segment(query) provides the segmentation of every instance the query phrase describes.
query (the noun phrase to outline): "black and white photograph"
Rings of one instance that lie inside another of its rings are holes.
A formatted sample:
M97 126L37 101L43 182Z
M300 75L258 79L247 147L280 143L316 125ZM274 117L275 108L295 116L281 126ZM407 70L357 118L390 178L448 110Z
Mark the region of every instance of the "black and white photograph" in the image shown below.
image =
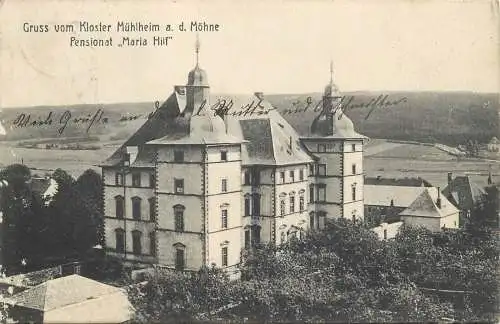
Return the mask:
M144 0L0 0L0 323L17 323L498 323L500 319L499 269L500 241L500 4L498 0L381 0L176 1Z

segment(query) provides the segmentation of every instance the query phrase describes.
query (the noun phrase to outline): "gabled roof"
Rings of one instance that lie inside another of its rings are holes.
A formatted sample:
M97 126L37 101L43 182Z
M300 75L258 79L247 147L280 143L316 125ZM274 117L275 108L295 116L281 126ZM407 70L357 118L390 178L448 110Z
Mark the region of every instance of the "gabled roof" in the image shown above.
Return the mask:
M451 182L442 192L448 199L452 199L452 202L457 206L462 209L470 209L477 203L482 199L485 193L484 189L476 183L471 181L468 176L456 176Z
M394 186L384 185L369 185L365 184L363 190L364 204L374 206L384 206L389 207L393 201L393 207L401 207L408 208L427 187Z
M121 289L111 286L77 275L72 275L48 281L32 288L19 293L10 298L9 302L17 306L39 310L44 312L63 307L68 305L75 304L91 299L121 291Z
M425 217L435 217L439 218L451 215L459 212L457 208L448 200L443 195L439 195L441 200L441 205L440 209L437 205L438 193L437 188L433 187L425 188L423 192L419 195L415 201L411 203L409 207L402 211L399 215L402 216Z

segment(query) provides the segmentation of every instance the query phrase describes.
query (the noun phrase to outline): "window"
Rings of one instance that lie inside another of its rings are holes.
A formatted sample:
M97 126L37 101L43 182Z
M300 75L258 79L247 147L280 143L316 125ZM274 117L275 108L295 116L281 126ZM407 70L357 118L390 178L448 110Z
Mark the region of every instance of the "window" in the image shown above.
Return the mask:
M255 185L259 185L260 183L260 171L257 169L253 169L252 172L252 184Z
M309 202L312 203L314 202L314 193L315 191L314 184L310 184L309 187Z
M290 203L290 207L289 205L290 211L290 213L294 213L295 211L295 196L291 196L289 197Z
M250 214L250 208L251 204L250 195L246 194L244 198L244 214L245 216L249 216Z
M250 230L245 230L245 248L247 248L247 250L250 246Z
M149 176L149 186L150 188L154 188L155 186L155 175L154 173L150 173Z
M327 175L326 174L326 164L319 164L318 167L318 175L323 176Z
M222 179L221 182L221 192L227 192L227 179Z
M117 229L115 230L116 244L116 251L119 253L123 253L125 250L125 233L123 229Z
M150 243L150 255L155 256L156 256L156 236L155 232L151 232L149 235Z
M184 160L184 151L180 150L175 150L174 153L174 162L183 162Z
M250 183L250 173L249 171L245 171L244 174L244 183L245 185L249 185Z
M356 150L356 146L357 145L353 144L351 146L353 152L357 151Z
M315 166L314 164L310 164L309 167L309 172L310 176L312 176L316 173L314 172L315 170Z
M178 243L174 245L175 247L175 269L178 270L184 270L185 266L185 247L183 244L179 243Z
M139 255L142 253L141 239L142 233L139 231L135 230L133 231L132 232L133 251L134 254Z
M221 161L227 161L227 151L221 151Z
M181 205L178 205L174 206L174 221L175 231L179 231L180 232L184 231L184 213L185 207Z
M386 239L387 239L387 229L384 229L383 234L383 238Z
M184 179L174 179L174 189L175 193L182 194L184 193Z
M315 227L315 216L314 212L312 212L309 214L310 228L310 229L314 229Z
M284 197L280 199L280 215L283 216L284 216L286 212L285 209L286 206L285 199Z
M285 243L286 239L286 234L283 230L280 235L280 243L283 244Z
M156 221L155 212L155 201L156 201L154 197L148 199L149 207L149 215L150 221Z
M228 227L228 210L224 208L224 209L221 210L221 227L225 229L226 228Z
M321 153L326 152L326 145L324 144L318 144L318 152Z
M304 197L305 196L301 195L299 197L299 210L300 212L304 211L305 208L304 203Z
M141 174L139 173L132 173L132 186L136 187L140 187L141 185Z
M292 171L289 171L290 181L291 182L295 182L295 174L294 170L290 170Z
M353 211L352 218L352 222L355 223L356 223L356 218L355 211Z
M326 184L319 184L318 187L318 201L323 202L327 201L326 200Z
M228 266L228 247L222 247L221 252L222 262L222 266Z
M256 216L260 215L260 199L261 195L256 193L252 196L253 203L252 206L252 215Z
M251 228L251 242L253 246L260 243L260 237L261 227L257 225L253 225Z
M116 218L120 218L120 219L124 218L124 198L121 196L116 196L115 199L115 208Z
M299 181L303 181L304 179L304 171L305 170L301 169L299 171Z
M280 172L280 183L284 183L285 181L285 172Z
M352 174L356 174L356 164L352 164Z
M356 183L355 183L351 185L352 200L355 201L356 199Z
M136 196L131 198L132 202L132 215L134 220L140 220L141 218L141 203L142 199L139 197Z
M120 186L124 185L123 178L123 174L121 173L116 173L115 176L115 184L119 186Z

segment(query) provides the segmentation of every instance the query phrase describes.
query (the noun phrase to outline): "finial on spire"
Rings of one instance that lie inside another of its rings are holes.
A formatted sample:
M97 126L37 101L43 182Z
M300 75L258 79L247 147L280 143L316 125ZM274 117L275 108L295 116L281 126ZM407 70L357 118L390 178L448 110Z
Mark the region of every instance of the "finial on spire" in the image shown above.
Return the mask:
M333 60L330 60L330 83L333 83Z
M196 59L196 66L198 66L199 62L199 54L200 46L199 35L197 32L196 37L195 47Z

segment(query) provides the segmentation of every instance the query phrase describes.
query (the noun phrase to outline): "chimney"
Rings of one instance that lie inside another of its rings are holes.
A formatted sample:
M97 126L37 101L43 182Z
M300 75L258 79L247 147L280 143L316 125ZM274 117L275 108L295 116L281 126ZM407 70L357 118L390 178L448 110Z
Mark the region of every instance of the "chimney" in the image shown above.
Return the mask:
M438 196L436 202L437 207L440 208L441 208L441 204L440 191L440 187L437 187L438 192Z
M254 95L260 100L264 100L264 96L263 92L255 92Z
M447 180L448 186L450 186L452 181L452 172L448 172L447 176Z

